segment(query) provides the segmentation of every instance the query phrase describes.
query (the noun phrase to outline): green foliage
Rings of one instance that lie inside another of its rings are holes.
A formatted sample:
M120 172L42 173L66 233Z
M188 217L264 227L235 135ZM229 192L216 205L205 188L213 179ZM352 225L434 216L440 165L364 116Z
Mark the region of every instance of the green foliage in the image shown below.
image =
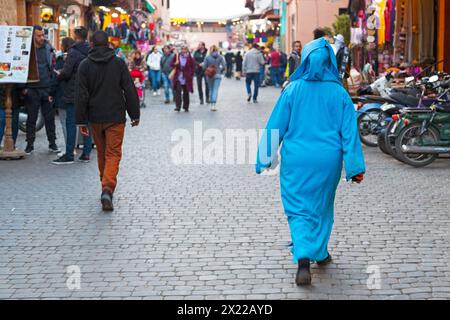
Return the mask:
M350 16L347 14L344 14L340 15L336 15L336 20L333 24L334 33L337 35L338 34L342 34L344 37L346 45L348 45L350 41Z

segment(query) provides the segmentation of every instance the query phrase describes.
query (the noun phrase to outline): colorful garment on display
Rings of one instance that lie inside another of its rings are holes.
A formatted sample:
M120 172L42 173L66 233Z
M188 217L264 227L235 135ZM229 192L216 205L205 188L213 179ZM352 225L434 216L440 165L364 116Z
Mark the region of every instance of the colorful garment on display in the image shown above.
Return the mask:
M385 14L386 4L386 0L375 0L375 1L377 5L377 11L376 15L378 16L379 21L378 36L378 45L384 45L385 41L386 25Z

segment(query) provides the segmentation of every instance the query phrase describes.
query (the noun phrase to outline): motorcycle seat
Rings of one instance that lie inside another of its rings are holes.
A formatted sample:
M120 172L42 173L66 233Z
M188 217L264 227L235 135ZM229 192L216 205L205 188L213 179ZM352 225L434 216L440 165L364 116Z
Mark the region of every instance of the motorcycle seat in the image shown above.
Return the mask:
M450 113L450 104L439 104L436 106L436 110L439 112L448 113Z
M392 99L383 97L376 95L365 95L362 97L360 97L370 101L382 103L386 103L387 102L392 103L396 102Z
M403 104L409 107L417 107L420 99L416 97L399 92L394 92L390 94L390 98L397 102L398 103Z

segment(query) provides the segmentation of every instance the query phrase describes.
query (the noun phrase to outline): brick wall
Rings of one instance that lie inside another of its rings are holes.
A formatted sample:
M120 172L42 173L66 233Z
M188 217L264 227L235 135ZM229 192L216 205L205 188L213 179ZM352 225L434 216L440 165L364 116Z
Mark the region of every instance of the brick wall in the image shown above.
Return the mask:
M4 25L6 24L13 25L17 24L17 11L16 0L0 0L0 25Z

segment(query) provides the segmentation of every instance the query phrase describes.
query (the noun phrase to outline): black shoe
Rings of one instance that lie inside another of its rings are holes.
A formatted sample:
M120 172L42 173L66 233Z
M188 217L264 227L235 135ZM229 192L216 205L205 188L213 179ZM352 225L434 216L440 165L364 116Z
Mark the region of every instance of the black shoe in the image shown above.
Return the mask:
M86 163L90 162L90 157L88 155L82 154L79 158L78 160L81 162Z
M258 103L257 99L253 99L253 103L257 104Z
M27 144L26 149L25 147L25 152L27 155L31 155L29 154L33 153L34 149L34 146L30 144Z
M53 161L52 160L52 164L58 165L69 164L73 164L74 162L73 158L71 159L67 157L65 156L67 155L64 155Z
M179 113L180 109L181 108L175 108L174 111L178 111Z
M61 151L57 146L55 143L51 143L49 146L49 152L58 153Z
M165 100L164 104L165 103L166 104L170 104L170 100Z
M114 210L112 200L112 193L108 191L103 191L101 195L101 199L102 207L103 211L112 211Z
M202 98L200 101L200 105L204 105L204 102Z
M252 101L251 100L251 95L249 95L247 99L248 102Z
M317 261L317 263L319 266L323 266L328 264L331 263L332 259L331 255L329 253L326 259L325 257L325 259L321 261Z
M307 258L303 258L305 259L300 259L298 262L298 269L296 277L296 282L297 286L310 285L311 283L310 262L311 261Z

